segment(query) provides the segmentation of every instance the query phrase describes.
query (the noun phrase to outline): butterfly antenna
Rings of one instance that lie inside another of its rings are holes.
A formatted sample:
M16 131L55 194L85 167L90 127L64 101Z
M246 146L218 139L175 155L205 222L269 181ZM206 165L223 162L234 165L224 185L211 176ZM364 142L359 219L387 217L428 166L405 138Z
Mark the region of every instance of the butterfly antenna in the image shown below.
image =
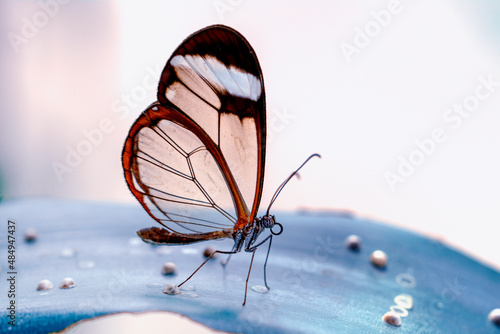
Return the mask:
M271 200L267 210L266 215L269 215L269 212L271 207L283 188L290 180L293 176L298 175L298 171L311 159L315 157L321 158L321 155L317 154L313 154L307 158L302 164L299 168L298 168L292 173L290 175L278 188L274 194Z

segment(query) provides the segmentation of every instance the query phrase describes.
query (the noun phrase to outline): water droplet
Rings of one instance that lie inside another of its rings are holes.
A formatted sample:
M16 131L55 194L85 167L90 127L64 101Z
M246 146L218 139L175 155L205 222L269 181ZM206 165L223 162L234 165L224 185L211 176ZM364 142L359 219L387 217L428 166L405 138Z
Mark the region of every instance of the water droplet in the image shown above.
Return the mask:
M196 290L196 286L194 285L184 285L179 289L182 291L194 291Z
M53 288L53 286L52 282L46 279L42 280L38 283L37 288L38 291L49 290Z
M416 286L416 280L411 274L407 273L401 273L396 276L396 283L401 286L409 288L412 288Z
M169 255L173 253L172 249L169 247L162 247L160 246L155 248L155 252L160 255Z
M413 299L411 295L405 294L400 294L394 298L395 303L399 306L409 310L410 309L412 309L413 305Z
M234 282L239 282L243 280L240 276L234 275L227 275L226 278L227 280L236 281Z
M395 306L391 306L390 309L392 312L396 314L400 317L404 317L408 316L408 312L406 308L399 306L393 305Z
M163 291L163 293L173 295L180 294L180 291L178 286L174 284L167 284Z
M75 281L71 278L70 279L69 277L62 280L59 286L59 288L64 289L74 288L76 285Z
M361 239L359 236L355 235L349 235L345 240L345 246L349 249L353 251L359 251L361 247Z
M74 249L70 248L66 248L62 250L60 254L62 258L70 258L75 256L76 252Z
M490 312L488 317L489 321L493 322L496 325L500 327L500 308L495 308L497 309L494 309Z
M78 262L78 267L81 269L90 269L94 267L96 263L90 260L83 260Z
M207 258L215 252L217 250L213 247L211 246L207 246L209 247L206 247L203 253L203 255L206 259ZM211 257L214 258L218 255L216 254L215 254Z
M198 296L198 294L191 292L185 292L187 293L182 293L182 297L183 296L191 298L197 298Z
M152 108L152 110L157 111L158 110L158 106L157 108L156 106Z
M162 274L165 275L175 275L177 271L177 266L172 262L167 262L163 264L162 270Z
M185 254L197 254L198 252L198 250L194 248L184 248L186 249L182 249L182 253Z
M371 254L370 259L373 265L378 268L383 268L386 266L388 259L386 253L380 250L376 250Z
M391 311L389 311L383 315L382 320L386 322L391 325L396 326L400 326L401 324L401 319L398 315Z
M28 228L25 233L24 237L26 242L30 243L36 241L37 237L37 231L33 228Z
M437 300L434 300L431 304L433 308L437 311L442 311L443 307L444 309L444 304L441 302Z
M264 286L258 285L254 285L253 287L252 285L252 290L253 290L259 293L266 293L270 290Z
M141 244L143 240L138 237L133 237L128 240L128 244L131 246L136 246Z
M163 284L159 283L150 283L146 284L146 286L147 288L160 289L163 287Z

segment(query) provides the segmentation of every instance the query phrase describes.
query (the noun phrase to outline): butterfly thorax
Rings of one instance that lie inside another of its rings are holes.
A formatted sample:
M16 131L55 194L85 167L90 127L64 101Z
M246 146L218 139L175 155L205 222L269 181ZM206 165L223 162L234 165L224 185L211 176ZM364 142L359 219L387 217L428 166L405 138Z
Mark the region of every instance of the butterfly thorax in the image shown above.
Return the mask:
M241 228L234 231L233 236L235 243L233 247L234 250L239 252L245 245L245 250L249 250L256 241L261 233L267 228L271 229L275 224L275 216L266 214L263 217L254 219L253 224L248 224Z

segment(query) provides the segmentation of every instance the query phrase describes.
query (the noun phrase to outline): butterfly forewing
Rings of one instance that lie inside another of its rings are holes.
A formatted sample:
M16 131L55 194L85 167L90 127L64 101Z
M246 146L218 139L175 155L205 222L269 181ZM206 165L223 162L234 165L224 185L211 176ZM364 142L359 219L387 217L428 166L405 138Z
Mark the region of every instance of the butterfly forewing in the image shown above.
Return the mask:
M139 118L130 131L123 153L123 164L127 182L133 193L151 215L171 232L194 238L224 237L234 228L238 228L252 221L258 208L262 189L265 152L265 121L264 88L261 70L252 48L240 34L229 28L221 26L214 26L202 30L187 38L171 56L161 76L158 93L158 102L149 107ZM216 219L207 219L206 209L216 213Z

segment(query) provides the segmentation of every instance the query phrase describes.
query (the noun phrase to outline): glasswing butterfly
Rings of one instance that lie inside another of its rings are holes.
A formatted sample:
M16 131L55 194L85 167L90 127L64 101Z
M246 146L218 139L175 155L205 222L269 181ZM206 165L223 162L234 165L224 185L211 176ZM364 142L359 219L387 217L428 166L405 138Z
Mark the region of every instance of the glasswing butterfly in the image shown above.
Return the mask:
M264 279L267 289L266 266L273 235L280 235L283 228L268 211L284 186L308 160L317 154L311 156L283 182L275 193L265 215L260 218L256 217L261 198L264 176L266 133L265 93L262 72L254 50L243 36L231 28L219 24L202 29L185 39L168 60L160 79L157 96L158 101L150 105L137 119L130 130L123 149L122 160L125 178L129 188L144 208L162 227L152 227L136 232L144 241L151 244L180 245L221 238L234 238L234 245L231 251L214 251L180 286L188 280L216 253L233 254L241 251L252 252L252 258L246 282L244 305L246 301L248 281L256 249L269 240L268 251L264 268ZM272 233L257 243L258 237L268 227ZM215 221L207 217L207 210L217 214L219 219Z

